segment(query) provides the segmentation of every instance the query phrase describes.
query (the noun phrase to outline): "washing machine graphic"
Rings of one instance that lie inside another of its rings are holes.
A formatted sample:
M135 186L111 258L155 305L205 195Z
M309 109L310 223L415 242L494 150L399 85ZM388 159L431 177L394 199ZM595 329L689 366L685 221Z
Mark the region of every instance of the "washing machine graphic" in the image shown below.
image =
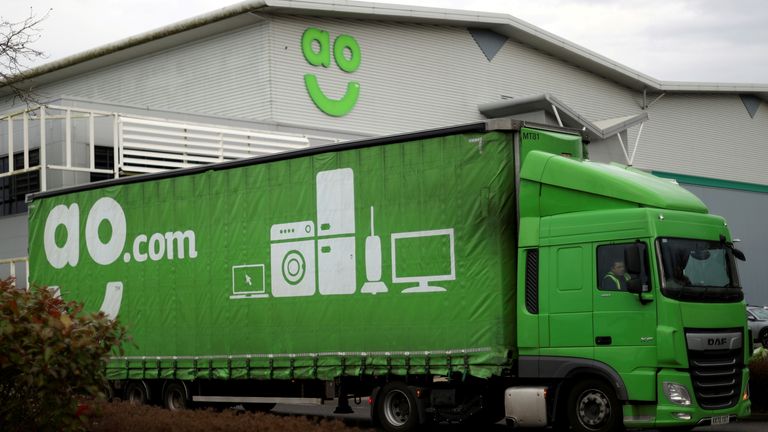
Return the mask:
M312 296L316 291L316 247L314 223L310 221L304 221L272 225L270 233L271 247L270 261L271 275L271 292L273 297L285 297Z

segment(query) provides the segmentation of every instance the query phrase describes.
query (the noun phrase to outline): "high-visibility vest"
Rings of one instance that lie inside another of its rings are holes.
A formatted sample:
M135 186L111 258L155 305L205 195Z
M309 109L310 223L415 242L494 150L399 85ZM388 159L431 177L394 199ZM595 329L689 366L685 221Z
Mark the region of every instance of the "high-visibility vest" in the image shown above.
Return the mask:
M604 276L604 279L611 279L616 286L616 290L621 290L621 285L620 281L614 274L609 272L609 273ZM623 276L625 282L628 282L631 278L626 272Z

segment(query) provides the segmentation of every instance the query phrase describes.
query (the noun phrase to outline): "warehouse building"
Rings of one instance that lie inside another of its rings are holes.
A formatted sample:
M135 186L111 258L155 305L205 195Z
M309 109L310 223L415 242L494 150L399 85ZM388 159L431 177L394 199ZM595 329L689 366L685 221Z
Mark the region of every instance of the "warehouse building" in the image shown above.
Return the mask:
M768 305L768 228L760 216L768 214L768 174L763 166L768 159L768 84L668 82L657 80L508 15L373 3L266 0L247 1L31 69L19 86L33 88L41 105L26 106L14 100L7 86L0 89L0 277L13 271L24 285L27 250L26 194L99 180L253 156L371 136L404 132L507 116L584 130L590 160L624 163L675 180L701 198L713 213L725 216L748 261L739 265L748 302Z

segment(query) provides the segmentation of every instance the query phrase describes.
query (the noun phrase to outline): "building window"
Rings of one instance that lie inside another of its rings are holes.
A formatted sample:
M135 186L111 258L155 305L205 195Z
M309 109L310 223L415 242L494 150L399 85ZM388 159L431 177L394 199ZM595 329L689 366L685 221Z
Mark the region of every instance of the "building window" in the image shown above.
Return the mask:
M94 146L94 165L95 169L114 170L114 152L112 147L102 146ZM114 174L105 173L90 173L90 181L93 182L111 179L114 178Z
M40 192L40 170L35 170L0 178L0 216L4 216L27 212L26 194ZM40 165L39 156L39 149L32 149L28 151L29 165L30 168L35 167ZM18 152L13 154L13 162L14 170L18 170L24 166L24 157L23 152ZM10 167L8 155L0 156L0 173L8 173Z

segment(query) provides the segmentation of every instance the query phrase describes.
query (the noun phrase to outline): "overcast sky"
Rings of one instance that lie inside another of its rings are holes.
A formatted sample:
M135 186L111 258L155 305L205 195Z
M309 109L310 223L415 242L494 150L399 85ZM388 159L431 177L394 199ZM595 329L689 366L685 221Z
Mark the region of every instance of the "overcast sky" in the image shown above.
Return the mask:
M393 2L426 6L487 11L510 14L660 80L768 83L768 0L449 0L398 0ZM7 20L18 20L29 14L30 6L37 15L45 14L50 8L49 16L41 26L42 34L35 47L48 53L48 59L37 63L54 60L235 3L227 0L0 0L0 16Z

